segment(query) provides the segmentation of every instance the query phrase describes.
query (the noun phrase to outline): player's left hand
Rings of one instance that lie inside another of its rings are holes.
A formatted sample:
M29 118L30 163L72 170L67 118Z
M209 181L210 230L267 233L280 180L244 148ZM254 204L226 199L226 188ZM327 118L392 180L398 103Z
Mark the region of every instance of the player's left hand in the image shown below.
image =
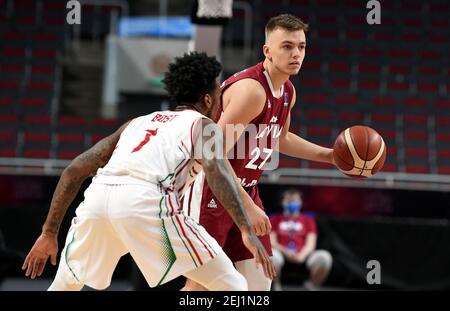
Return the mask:
M276 277L276 271L272 261L261 242L253 232L241 232L242 236L243 243L247 248L253 255L255 259L257 266L261 265L264 271L266 277L272 280Z
M52 265L56 265L56 261L58 249L58 244L56 235L54 236L42 233L36 241L32 248L25 259L24 264L23 262L22 270L26 270L25 275L27 277L31 275L31 279L41 276L48 259L50 257Z

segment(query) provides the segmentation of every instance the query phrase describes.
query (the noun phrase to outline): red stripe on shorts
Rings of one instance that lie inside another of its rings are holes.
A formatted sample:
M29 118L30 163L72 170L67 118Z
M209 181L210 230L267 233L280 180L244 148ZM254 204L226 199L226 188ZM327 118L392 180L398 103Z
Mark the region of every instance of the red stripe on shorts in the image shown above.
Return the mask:
M207 246L203 241L192 228L187 222L186 218L184 218L184 221L187 226L191 231L197 238L202 244L208 252L212 260L214 257L213 255Z
M183 234L185 238L188 242L191 248L196 256L198 261L199 261L202 266L203 264L203 263L201 259L198 254L197 250L194 247L191 241L187 235L186 234L182 225L182 224L179 219L178 215L176 215L175 218L177 221Z

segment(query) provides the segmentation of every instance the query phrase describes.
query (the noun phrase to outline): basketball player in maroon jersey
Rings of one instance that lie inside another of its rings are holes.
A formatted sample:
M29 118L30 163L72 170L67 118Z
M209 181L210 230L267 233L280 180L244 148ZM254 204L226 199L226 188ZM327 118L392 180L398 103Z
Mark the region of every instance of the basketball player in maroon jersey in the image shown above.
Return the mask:
M265 27L266 40L263 49L265 60L232 76L222 84L222 101L221 114L216 117L226 136L226 147L228 151L243 138L247 147L245 156L238 158L230 158L230 162L242 186L240 191L252 224L268 253L272 254L269 234L271 230L270 221L265 213L258 192L257 183L263 173L264 168L274 149L289 156L310 160L334 164L332 149L322 147L307 141L289 131L290 119L290 112L296 100L295 88L289 80L289 76L298 74L305 56L307 24L293 15L283 14L270 19ZM225 252L235 264L238 271L246 277L249 290L270 290L271 280L265 276L262 269L258 269L251 254L243 244L237 227L211 191L205 179L198 178L185 197L185 201L201 204L199 221L223 248ZM256 126L265 125L255 136L245 134L239 137L244 132L243 128L252 124ZM202 290L203 288L189 279L182 290ZM241 131L235 131L231 138L227 129L231 125L241 125ZM267 144L267 138L273 140ZM260 148L261 144L268 148Z

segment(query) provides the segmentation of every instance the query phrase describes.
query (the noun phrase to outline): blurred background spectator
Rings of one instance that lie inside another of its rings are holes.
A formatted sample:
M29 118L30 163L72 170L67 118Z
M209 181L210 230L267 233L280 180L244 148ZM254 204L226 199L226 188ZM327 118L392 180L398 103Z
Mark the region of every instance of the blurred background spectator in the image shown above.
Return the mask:
M308 271L309 275L303 283L303 287L307 290L318 290L320 286L324 283L332 267L332 255L326 250L318 250L317 245L318 233L316 223L313 215L307 215L302 213L303 202L301 192L294 189L283 191L281 203L283 211L271 215L272 230L271 237L273 252L273 261L278 273L277 279L273 283L273 290L282 290L282 286L281 281L285 264L290 264L294 266L291 269L299 270L296 272Z

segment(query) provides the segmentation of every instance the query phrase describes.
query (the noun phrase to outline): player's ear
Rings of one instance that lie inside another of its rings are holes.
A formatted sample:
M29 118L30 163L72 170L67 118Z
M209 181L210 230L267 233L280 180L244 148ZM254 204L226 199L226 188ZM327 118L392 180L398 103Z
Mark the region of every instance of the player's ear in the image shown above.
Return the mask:
M204 105L209 109L213 104L213 100L212 96L208 93L204 96Z
M271 62L272 58L271 55L270 50L267 44L264 44L263 47L263 52L266 58L270 60Z

